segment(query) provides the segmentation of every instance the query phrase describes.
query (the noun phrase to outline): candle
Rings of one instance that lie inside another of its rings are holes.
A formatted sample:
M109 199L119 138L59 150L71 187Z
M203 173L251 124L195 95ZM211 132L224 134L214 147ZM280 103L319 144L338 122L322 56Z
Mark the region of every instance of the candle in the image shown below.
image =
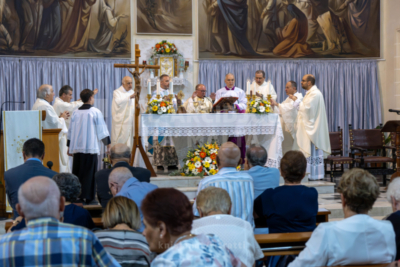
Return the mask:
M172 77L169 85L169 90L170 92L168 93L173 94L173 80Z
M247 87L246 94L249 95L250 93L250 79L247 79Z
M161 80L157 79L157 83L156 92L158 96L160 93L160 81Z
M268 80L268 96L270 93L270 86L271 82L269 78Z
M148 90L148 94L151 95L151 81L150 77L147 81Z
M150 70L150 78L154 78L154 70Z

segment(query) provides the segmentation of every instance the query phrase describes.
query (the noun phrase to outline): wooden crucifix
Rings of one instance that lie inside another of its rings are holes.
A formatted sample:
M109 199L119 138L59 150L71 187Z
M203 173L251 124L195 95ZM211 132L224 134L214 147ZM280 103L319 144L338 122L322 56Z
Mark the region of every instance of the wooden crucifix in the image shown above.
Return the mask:
M135 64L114 64L114 68L127 68L132 75L135 81L135 111L134 122L135 128L134 139L131 156L130 163L131 167L135 158L136 150L139 149L141 155L145 163L147 169L150 170L152 178L157 176L144 149L142 145L141 137L139 134L139 122L140 108L139 101L140 97L141 89L140 75L147 69L160 69L160 66L156 65L139 64L140 52L139 46L137 43L135 46ZM133 70L129 69L132 68Z

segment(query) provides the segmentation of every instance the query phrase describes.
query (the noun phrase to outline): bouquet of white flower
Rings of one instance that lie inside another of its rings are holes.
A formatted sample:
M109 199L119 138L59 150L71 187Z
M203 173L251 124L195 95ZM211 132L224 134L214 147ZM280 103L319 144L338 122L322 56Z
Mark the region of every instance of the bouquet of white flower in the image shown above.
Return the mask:
M250 113L263 114L271 113L273 111L271 105L271 104L269 101L260 99L256 99L256 100L251 101L249 107L249 111Z
M166 114L175 113L174 107L173 107L172 103L163 99L153 99L148 105L148 113L153 114L157 114L161 115L162 114Z

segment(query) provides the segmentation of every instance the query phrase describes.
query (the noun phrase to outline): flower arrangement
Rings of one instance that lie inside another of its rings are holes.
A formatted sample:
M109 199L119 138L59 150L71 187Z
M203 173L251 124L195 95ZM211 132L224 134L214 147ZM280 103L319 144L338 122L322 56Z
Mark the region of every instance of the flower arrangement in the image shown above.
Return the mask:
M249 107L249 111L250 113L265 114L270 113L272 112L272 108L269 101L261 99L256 99L252 101L251 100Z
M174 113L175 111L173 106L172 103L163 99L155 99L148 103L148 113L153 114L159 114L159 115L163 114L167 114Z
M216 163L216 159L218 152L219 147L217 143L213 141L212 143L207 143L202 146L198 145L198 148L194 149L188 151L186 158L184 160L185 164L183 168L179 171L182 176L200 176L200 177L212 175L218 173L218 168Z
M152 46L153 51L153 55L152 56L159 54L166 55L171 55L178 54L178 50L175 44L173 43L168 42L165 40L162 41L158 43L157 42L153 48Z

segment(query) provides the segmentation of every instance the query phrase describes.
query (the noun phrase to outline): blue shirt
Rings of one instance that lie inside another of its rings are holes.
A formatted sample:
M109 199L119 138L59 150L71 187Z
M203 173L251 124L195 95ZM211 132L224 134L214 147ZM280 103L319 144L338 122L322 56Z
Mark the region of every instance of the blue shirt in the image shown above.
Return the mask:
M41 163L43 162L39 159L37 158L30 158L25 161L27 161L32 160L37 161Z
M278 169L277 168L273 168L260 166L255 166L250 169L244 172L249 174L253 179L254 187L254 198L256 198L267 189L270 188L275 188L279 186L280 173Z
M135 178L133 177L132 177L125 182L121 189L119 193L116 194L116 196L123 196L128 198L134 201L138 207L139 209L141 221L141 226L139 230L138 228L138 231L143 232L143 231L145 227L143 223L143 215L141 209L141 203L147 194L152 191L158 188L157 186L146 182L141 182Z
M200 191L208 187L213 186L219 188L225 189L229 194L232 202L231 215L242 219L248 221L254 228L253 210L254 190L253 181L252 177L248 174L244 172L238 171L233 167L226 167L219 170L217 174L207 177L201 180L199 184L198 189L196 196L198 195ZM195 216L199 216L197 208L196 199L193 207L193 211Z

